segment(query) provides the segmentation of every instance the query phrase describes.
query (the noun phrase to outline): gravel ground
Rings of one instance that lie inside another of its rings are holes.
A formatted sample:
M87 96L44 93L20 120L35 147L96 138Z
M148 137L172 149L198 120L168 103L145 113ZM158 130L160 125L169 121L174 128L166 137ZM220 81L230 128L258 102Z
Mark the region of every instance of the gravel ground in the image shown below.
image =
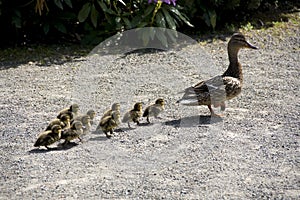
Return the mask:
M147 53L137 52L125 55L109 55L75 58L71 61L57 64L51 62L46 66L31 62L13 67L8 64L2 64L0 74L0 88L1 162L0 199L107 199L135 199L139 198L154 199L300 199L299 155L299 130L300 126L299 91L300 32L299 25L288 21L283 27L249 31L246 35L249 41L259 47L259 50L241 50L239 58L244 67L244 88L240 96L228 102L222 118L210 118L207 107L184 107L174 103L182 96L177 93L202 79L222 73L228 64L226 48L229 37L225 37L226 41L219 40L188 45L176 51L151 51ZM129 130L124 123L111 139L107 139L103 133L92 132L84 137L84 142L67 148L49 151L32 147L36 137L56 115L58 111L74 102L78 103L82 113L93 107L97 113L96 121L91 130L95 130L102 113L114 102L121 102L121 113L131 108L136 101L142 101L145 107L159 97L164 97L168 104L160 119L153 119L150 125L145 124L146 120L142 118L142 125Z

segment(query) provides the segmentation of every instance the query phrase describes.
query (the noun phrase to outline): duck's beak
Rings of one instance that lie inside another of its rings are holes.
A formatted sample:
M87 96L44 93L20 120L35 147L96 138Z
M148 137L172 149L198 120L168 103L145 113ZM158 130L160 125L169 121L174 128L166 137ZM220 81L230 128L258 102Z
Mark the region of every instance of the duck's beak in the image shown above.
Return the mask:
M255 49L259 49L257 47L248 42L246 42L247 44L247 48Z

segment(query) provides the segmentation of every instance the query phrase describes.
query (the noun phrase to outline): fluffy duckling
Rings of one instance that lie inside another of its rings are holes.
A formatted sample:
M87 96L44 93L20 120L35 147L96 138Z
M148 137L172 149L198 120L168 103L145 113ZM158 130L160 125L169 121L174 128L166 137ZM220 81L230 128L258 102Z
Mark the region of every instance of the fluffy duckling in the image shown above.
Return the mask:
M51 130L45 131L39 134L37 139L35 143L34 142L34 147L37 147L44 146L48 149L51 149L48 146L54 143L60 139L61 138L61 134L62 130L61 126L57 125L53 125Z
M112 115L114 111L116 111L120 113L120 104L118 103L114 103L113 105L112 103L111 109L108 110L104 112L103 116L101 117L104 118L108 116L111 116Z
M226 110L225 109L225 101L233 98L240 94L242 89L243 82L243 78L242 67L238 60L238 53L240 49L245 48L254 49L258 48L247 42L244 35L240 33L234 33L229 42L227 47L229 60L229 65L227 69L221 76L217 76L208 80L202 81L195 85L186 89L185 89L183 97L177 102L188 106L192 106L207 105L209 109L212 116L220 116L215 114L211 106L212 104L216 107L220 106L222 111Z
M123 123L128 123L128 127L131 128L130 126L130 122L134 122L138 124L136 125L139 125L139 119L142 115L142 104L143 103L139 102L135 104L133 109L129 111L126 113L125 114L122 120Z
M143 114L143 117L147 117L147 122L150 123L149 117L151 116L155 116L153 117L158 118L158 115L165 109L164 107L165 103L164 99L160 98L155 101L155 104L148 106L145 110Z
M70 128L63 130L61 134L61 139L63 139L65 140L63 144L64 145L68 144L71 140L73 140L77 138L80 140L78 141L82 141L80 137L83 133L83 125L81 121L73 121L73 122Z
M68 114L70 116L70 120L71 120L77 116L79 111L79 107L78 104L72 104L71 106L60 111L57 117L59 120L63 114Z
M54 125L60 125L62 129L69 128L70 126L70 116L67 114L62 114L60 118L61 119L55 119L50 122L46 129L46 131L49 130L51 130Z
M92 110L88 110L87 114L90 118L90 123L91 125L95 122L93 121L96 115L96 112L95 111L91 109Z
M117 126L118 128L120 116L120 112L116 111L113 111L111 115L112 116L106 116L102 118L97 128L97 130L101 129L105 134L107 138L109 138L113 135L113 131Z
M78 117L77 117L73 120L70 122L73 123L75 121L80 121L82 123L83 127L83 134L87 134L90 130L91 126L91 120L89 115L83 115Z

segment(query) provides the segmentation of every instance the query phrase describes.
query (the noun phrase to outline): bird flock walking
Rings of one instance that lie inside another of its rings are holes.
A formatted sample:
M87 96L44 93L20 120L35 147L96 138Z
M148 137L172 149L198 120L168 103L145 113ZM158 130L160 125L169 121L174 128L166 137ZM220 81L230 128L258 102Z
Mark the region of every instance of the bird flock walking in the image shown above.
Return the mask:
M82 141L81 137L89 133L93 124L96 113L94 110L90 110L85 114L79 114L79 108L78 104L72 104L71 106L60 111L56 119L51 120L48 125L44 131L38 135L36 142L34 143L34 147L39 147L43 146L48 149L52 149L49 146L61 140L65 141L60 145L63 147L70 143L73 140L78 139L80 143ZM160 98L153 104L148 106L143 114L142 102L135 103L134 108L125 113L121 122L120 103L114 103L109 110L105 111L102 116L100 120L96 129L96 132L103 132L107 138L111 138L113 136L113 132L122 122L127 124L131 129L130 122L134 122L139 126L141 117L147 117L147 123L150 123L149 118L151 115L158 119L158 115L164 110L164 99Z
M212 106L221 108L221 112L225 110L225 101L232 99L241 93L243 84L243 79L242 66L238 60L238 51L243 48L254 49L258 48L246 41L245 36L241 33L234 33L228 43L227 50L228 51L229 65L227 69L223 74L207 80L201 81L193 86L187 88L183 91L184 95L177 103L188 106L195 106L204 105L208 106L211 116L221 117L212 110ZM72 140L77 139L81 142L81 136L90 132L91 126L95 117L96 113L94 110L90 110L85 114L79 114L79 107L76 103L60 111L56 119L52 120L46 128L44 132L40 133L34 145L36 147L45 146L48 150L48 146L62 139L65 141L62 144L63 146L67 144ZM150 105L143 111L143 107L141 101L134 104L133 108L124 114L121 121L120 104L115 102L112 106L110 110L105 111L95 131L102 131L108 139L113 136L113 131L123 123L127 123L128 127L131 128L131 123L140 124L140 118L145 116L147 123L151 123L149 117L159 118L158 116L165 108L165 100L159 97L154 104Z

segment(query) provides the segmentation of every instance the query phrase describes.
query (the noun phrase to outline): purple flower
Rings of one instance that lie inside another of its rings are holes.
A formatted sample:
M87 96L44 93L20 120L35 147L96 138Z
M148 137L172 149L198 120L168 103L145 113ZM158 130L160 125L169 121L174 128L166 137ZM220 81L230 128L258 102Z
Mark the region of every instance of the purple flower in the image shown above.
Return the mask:
M175 7L176 5L176 0L148 0L148 2L149 4L153 2L158 3L156 2L161 1L162 2L170 5L172 3Z

